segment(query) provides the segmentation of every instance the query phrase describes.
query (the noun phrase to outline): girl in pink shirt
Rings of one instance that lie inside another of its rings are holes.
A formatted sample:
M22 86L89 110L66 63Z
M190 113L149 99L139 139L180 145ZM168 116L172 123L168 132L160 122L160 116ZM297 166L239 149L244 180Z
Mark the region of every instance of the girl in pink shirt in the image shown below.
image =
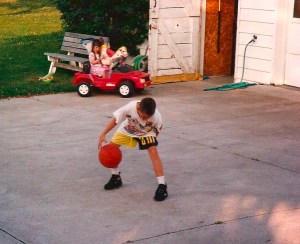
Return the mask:
M91 68L90 73L93 74L97 75L100 77L106 78L106 69L107 68L103 67L101 60L102 58L100 50L101 50L101 46L104 44L99 40L94 40L92 44L92 50L90 54L89 55L89 59L91 66Z

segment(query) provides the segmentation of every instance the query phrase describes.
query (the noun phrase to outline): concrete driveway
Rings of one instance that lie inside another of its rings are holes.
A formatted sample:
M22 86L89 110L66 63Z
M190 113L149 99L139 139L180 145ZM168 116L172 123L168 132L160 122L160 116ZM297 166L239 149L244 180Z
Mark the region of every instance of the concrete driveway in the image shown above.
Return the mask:
M300 243L300 91L281 87L259 85L225 92L215 91L204 92L203 88L212 87L233 82L231 77L214 79L154 85L142 94L129 99L120 98L117 94L99 92L88 98L82 98L73 93L0 100L0 244L39 243L84 243L116 244L123 243L162 244L235 243ZM114 110L132 100L139 99L145 96L153 96L164 119L164 127L159 137L159 152L164 163L169 196L164 202L154 202L153 197L157 184L147 153L136 149L123 148L122 176L124 187L108 192L102 188L110 177L110 171L99 165L97 157L97 142L100 133L111 117Z

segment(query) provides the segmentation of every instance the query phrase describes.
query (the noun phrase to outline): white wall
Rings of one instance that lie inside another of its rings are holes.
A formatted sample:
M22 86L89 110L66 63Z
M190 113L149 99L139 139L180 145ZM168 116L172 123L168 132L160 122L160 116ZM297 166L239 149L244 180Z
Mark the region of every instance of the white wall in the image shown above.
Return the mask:
M236 50L236 55L235 74L234 76L235 82L241 81L244 51L247 43L252 39L254 34L258 38L255 43L252 43L247 47L243 81L263 83L268 84L272 83L272 79L274 56L276 25L276 0L240 0L238 7L237 39Z

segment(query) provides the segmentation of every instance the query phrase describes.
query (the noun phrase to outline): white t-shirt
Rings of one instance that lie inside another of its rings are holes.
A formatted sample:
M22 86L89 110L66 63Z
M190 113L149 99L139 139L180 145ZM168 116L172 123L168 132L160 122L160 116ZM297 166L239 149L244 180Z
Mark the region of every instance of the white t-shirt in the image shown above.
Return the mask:
M116 119L116 123L120 125L118 129L118 132L134 137L156 136L160 132L162 125L162 119L161 115L156 108L154 115L149 118L150 119L145 120L141 119L138 114L136 106L139 101L132 101L115 111L113 114Z

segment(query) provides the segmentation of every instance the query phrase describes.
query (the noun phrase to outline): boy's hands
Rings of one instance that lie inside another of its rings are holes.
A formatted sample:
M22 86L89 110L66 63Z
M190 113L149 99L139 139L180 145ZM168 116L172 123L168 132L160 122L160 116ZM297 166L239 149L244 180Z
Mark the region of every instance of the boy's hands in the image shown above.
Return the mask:
M99 151L101 149L104 142L107 143L106 136L107 133L113 129L116 125L116 118L113 118L107 125L106 127L101 134L98 142L98 147Z
M101 134L98 142L98 149L99 151L102 147L103 143L107 143L105 135Z

